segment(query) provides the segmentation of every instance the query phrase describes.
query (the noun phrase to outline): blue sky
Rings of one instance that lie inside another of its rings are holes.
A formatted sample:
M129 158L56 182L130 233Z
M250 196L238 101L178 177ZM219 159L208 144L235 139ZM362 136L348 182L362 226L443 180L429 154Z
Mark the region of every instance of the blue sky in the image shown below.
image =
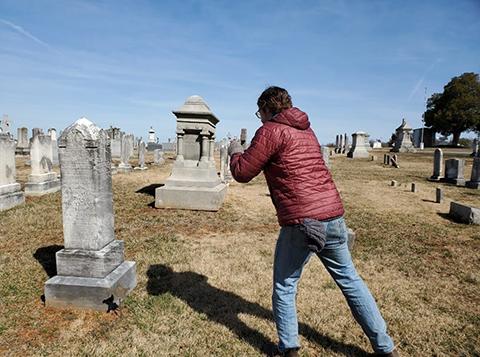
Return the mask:
M236 136L244 126L251 137L260 124L254 115L258 95L267 85L279 85L288 89L296 106L308 113L314 129L322 143L333 142L337 133L365 130L374 138L388 139L403 117L414 127L419 127L424 109L424 93L439 92L452 77L467 72L480 72L480 0L435 1L177 1L0 0L0 113L8 114L15 128L20 126L62 129L83 115L103 127L116 126L146 139L149 127L153 126L161 141L174 136L175 119L171 111L179 107L189 95L197 94L203 97L220 120L216 130L219 139L229 132Z

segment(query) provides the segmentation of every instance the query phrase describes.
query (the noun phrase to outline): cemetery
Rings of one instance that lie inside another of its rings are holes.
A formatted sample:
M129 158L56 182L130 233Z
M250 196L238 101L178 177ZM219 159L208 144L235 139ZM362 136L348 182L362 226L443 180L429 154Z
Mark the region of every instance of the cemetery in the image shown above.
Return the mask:
M207 143L207 147L188 145L178 149L178 154L147 150L142 140L134 151L130 134L123 134L119 160L112 157L108 130L103 131L84 118L63 129L59 142L59 166L47 164L51 171L61 174L63 191L24 198L18 186L28 186L37 161L33 153L31 166L26 165L29 156L16 154L16 184L10 176L5 183L17 191L16 206L0 212L0 261L2 313L0 317L0 351L16 354L60 354L67 349L73 354L106 355L120 353L154 355L161 349L167 355L261 355L267 352L276 339L270 304L270 270L278 225L263 175L244 186L232 180L224 141L213 151L209 137L214 131L189 131L191 111L202 112L205 128L212 128L212 113L200 97L191 97L176 113L178 124L177 135L200 135L200 140L183 139L187 142ZM355 243L351 248L352 257L378 299L392 335L402 341L400 347L405 354L438 354L455 355L476 349L478 306L476 302L480 276L476 267L478 256L480 190L457 185L460 176L469 182L478 182L478 159L465 149L427 149L415 152L398 152L393 156L402 164L398 170L367 157L373 152L391 158L390 148L373 149L365 147L365 132L353 132L352 145L336 152L321 149L345 203L347 223ZM303 349L310 355L363 355L369 351L368 343L345 306L343 297L317 260L310 263L299 287L300 327ZM226 190L218 209L164 209L158 207L158 190L169 187L169 179L181 180L186 160L196 160L205 172L212 170ZM455 182L443 180L453 161L462 163ZM322 314L312 314L317 299L326 306ZM135 167L112 176L112 165L116 167ZM361 152L363 158L346 156L350 152ZM16 150L6 143L1 148L12 153ZM318 289L307 289L317 283Z
M329 357L480 356L480 93L479 0L406 2L384 1L220 1L4 0L0 4L0 356L36 356Z

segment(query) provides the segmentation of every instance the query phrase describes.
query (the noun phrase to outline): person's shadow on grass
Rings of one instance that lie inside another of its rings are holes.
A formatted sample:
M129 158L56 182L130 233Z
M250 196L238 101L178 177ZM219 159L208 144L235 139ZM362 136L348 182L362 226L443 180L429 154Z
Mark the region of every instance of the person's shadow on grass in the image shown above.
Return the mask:
M212 321L223 324L240 338L264 354L270 354L275 345L270 339L260 332L253 329L240 320L238 315L243 313L273 321L272 312L258 304L250 302L233 293L219 289L209 284L206 276L193 272L174 272L170 267L159 264L150 266L147 272L147 290L150 295L158 295L170 293L182 300L197 312L204 314ZM319 333L308 325L299 323L299 332L307 339L331 351L349 356L368 356L365 351L353 345L346 344Z

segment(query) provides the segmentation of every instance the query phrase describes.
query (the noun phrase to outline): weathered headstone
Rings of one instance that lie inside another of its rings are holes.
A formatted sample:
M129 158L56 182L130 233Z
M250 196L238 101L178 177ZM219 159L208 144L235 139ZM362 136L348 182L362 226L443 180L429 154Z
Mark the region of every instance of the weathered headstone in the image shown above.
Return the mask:
M225 182L225 172L227 161L228 154L227 150L228 150L225 144L224 144L220 146L220 178L222 182Z
M24 194L21 190L21 185L16 182L15 146L15 141L7 134L0 134L0 210L6 210L23 203L25 199Z
M337 133L336 137L335 148L334 152L335 150L335 153L338 153L339 152L340 142L340 138L338 137L340 137Z
M405 119L402 119L402 123L396 130L396 140L393 147L390 151L397 152L416 152L416 151L411 140L412 133L413 129L408 125Z
M330 168L329 161L329 148L326 146L321 146L322 155L325 165L329 168Z
M469 188L480 189L480 157L477 156L473 158L473 164L472 169L471 176L470 180L466 182L466 186Z
M349 139L347 133L345 133L344 136L343 145L343 149L342 153L344 154L348 153L350 147L349 143Z
M454 184L458 186L465 186L465 180L464 175L465 159L459 159L453 158L455 159L451 159L445 160L445 177L443 181Z
M55 128L51 128L49 129L48 130L48 134L49 134L51 138L52 158L52 164L55 165L59 165L58 152L57 134Z
M17 129L17 144L15 153L19 155L28 155L30 150L29 148L28 129L25 127L21 127Z
M442 179L443 178L442 169L443 156L443 152L441 149L437 148L434 153L433 173L429 180L432 181L438 181Z
M450 207L449 215L455 220L462 223L480 225L480 208L475 207L462 204L455 202L451 202Z
M164 186L156 189L155 208L172 208L217 211L223 202L227 187L218 177L213 156L215 128L219 121L201 97L197 96L190 96L182 107L173 112L177 119L177 154L171 175L166 181Z
M124 261L124 241L115 240L112 183L110 170L111 156L109 140L105 131L100 129L87 119L83 117L64 130L59 142L60 163L62 179L62 200L64 243L64 248L56 253L57 275L47 281L45 285L45 304L52 307L90 309L102 311L109 311L119 306L128 293L136 286L136 263L131 261Z
M146 170L147 168L145 164L145 153L146 149L145 144L142 139L141 141L140 139L138 146L138 167L135 167L135 170Z
M164 156L164 152L160 149L155 149L153 153L154 153L154 164L159 166L164 164L165 162Z
M43 136L44 132L43 134L43 129L39 128L32 128L32 138L37 135L42 134Z
M339 136L339 153L341 154L345 153L344 138L344 137L341 133Z
M367 158L369 157L369 153L367 149L366 150L365 142L369 143L368 142L368 134L364 132L357 132L353 134L352 135L352 145L349 152L348 151L347 157L352 158Z
M11 133L10 130L11 123L7 114L4 114L2 119L0 122L0 132L1 134L5 134L10 136Z
M375 149L381 149L382 147L382 145L380 141L375 141L373 144L372 148Z
M114 127L110 127L107 131L109 137L111 142L111 154L112 158L120 158L121 154L122 138L124 134L120 129L121 128Z
M480 157L479 144L479 142L477 138L474 138L472 142L472 151L471 156L476 157Z
M398 157L398 156L394 154L393 156L392 154L392 156L389 161L390 161L390 164L396 168L399 168Z
M244 149L247 149L248 146L247 141L247 130L246 128L242 128L241 130L240 139L240 143Z
M50 135L38 134L31 139L30 149L31 173L28 178L28 181L25 185L25 194L29 196L39 196L61 190L60 181L57 177L57 173L52 171L52 156L51 139Z
M133 153L133 137L132 133L127 135L123 135L122 137L121 146L121 161L117 168L119 172L127 173L132 171L132 167L129 162L129 160Z

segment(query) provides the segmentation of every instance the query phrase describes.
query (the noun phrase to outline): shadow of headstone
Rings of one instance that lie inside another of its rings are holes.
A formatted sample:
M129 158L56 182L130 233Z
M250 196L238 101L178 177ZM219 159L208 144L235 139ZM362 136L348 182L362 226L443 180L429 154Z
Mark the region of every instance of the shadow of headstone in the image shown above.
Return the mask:
M156 188L158 188L164 186L164 184L151 184L149 185L144 187L136 191L136 193L140 193L145 194L152 196L155 196L155 192Z
M37 249L33 256L42 266L49 278L53 277L53 276L57 275L56 262L56 258L55 256L56 252L64 248L64 246L58 245L50 245L52 246L41 247Z

